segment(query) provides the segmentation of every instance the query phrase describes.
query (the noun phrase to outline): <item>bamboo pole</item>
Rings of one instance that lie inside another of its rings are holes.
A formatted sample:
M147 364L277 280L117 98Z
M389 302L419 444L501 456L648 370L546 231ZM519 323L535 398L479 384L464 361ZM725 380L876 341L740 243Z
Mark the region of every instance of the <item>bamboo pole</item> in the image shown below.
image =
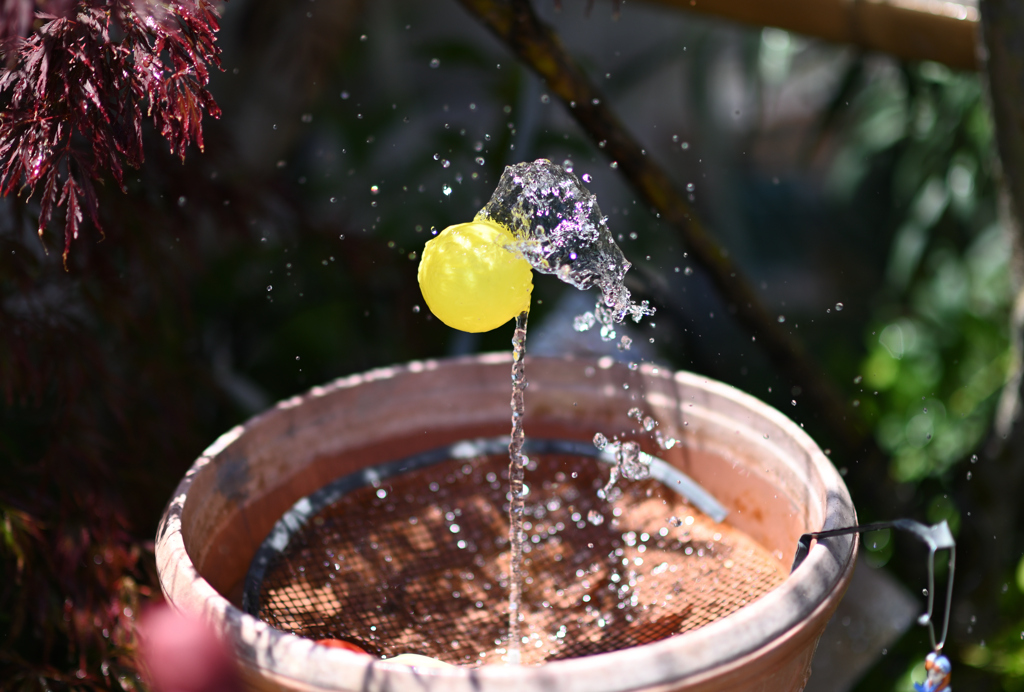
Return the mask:
M969 5L940 0L648 0L649 3L711 15L750 25L774 27L838 43L852 44L868 50L885 52L905 60L931 60L945 64L955 69L978 70L977 50L979 17L977 8Z

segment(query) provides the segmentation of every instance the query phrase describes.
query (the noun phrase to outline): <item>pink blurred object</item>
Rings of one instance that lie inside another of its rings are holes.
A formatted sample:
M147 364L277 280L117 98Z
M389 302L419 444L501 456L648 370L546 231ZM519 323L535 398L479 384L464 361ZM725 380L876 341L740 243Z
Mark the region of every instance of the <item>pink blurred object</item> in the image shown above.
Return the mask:
M242 688L238 670L227 648L210 627L202 621L184 616L166 606L157 606L143 616L140 626L141 648L148 680L154 692L241 692Z

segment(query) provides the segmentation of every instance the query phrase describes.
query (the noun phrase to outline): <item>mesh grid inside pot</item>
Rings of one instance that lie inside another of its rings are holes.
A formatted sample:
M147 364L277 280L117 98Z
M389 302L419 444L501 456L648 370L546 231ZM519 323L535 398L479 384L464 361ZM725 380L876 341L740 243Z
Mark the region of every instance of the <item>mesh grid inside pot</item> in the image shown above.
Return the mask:
M418 653L455 664L474 665L502 662L507 638L508 586L508 454L451 455L442 450L401 466L379 467L338 481L297 504L265 542L247 578L245 608L274 627L315 639L333 638L348 641L377 656ZM527 498L522 662L526 664L590 655L652 642L701 627L733 612L780 584L787 572L771 552L737 529L711 521L660 480L622 481L606 501L595 492L605 483L609 470L590 455L530 452Z

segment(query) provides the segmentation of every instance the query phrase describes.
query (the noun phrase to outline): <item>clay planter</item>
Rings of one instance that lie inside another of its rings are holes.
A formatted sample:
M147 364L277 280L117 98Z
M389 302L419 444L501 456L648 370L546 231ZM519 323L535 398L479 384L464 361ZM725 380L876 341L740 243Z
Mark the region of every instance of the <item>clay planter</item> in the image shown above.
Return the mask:
M205 617L233 645L248 685L255 690L360 690L477 692L556 689L562 692L610 692L622 690L731 690L776 692L803 689L818 637L843 594L853 571L856 540L846 536L816 543L804 563L778 587L734 613L697 630L646 645L534 667L413 668L322 646L270 627L239 610L243 580L255 552L278 518L297 500L342 475L463 439L509 434L510 357L506 354L415 363L348 377L287 400L222 436L196 461L175 492L158 530L156 555L162 589L175 608ZM731 510L726 523L741 529L790 565L800 534L851 525L857 521L849 494L830 462L802 429L773 408L729 386L684 372L674 373L645 366L634 372L609 360L528 359L527 436L589 441L596 430L621 429L626 410L640 401L661 423L661 430L682 443L659 455L695 479Z

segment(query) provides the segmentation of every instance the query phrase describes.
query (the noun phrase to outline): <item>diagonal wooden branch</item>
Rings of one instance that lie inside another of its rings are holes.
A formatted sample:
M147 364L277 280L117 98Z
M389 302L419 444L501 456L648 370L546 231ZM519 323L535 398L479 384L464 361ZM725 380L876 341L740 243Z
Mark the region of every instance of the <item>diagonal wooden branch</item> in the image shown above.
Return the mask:
M802 389L831 433L852 453L861 451L869 442L859 420L830 380L807 353L800 342L764 308L752 287L729 257L727 251L716 243L693 213L665 171L649 158L608 106L604 97L567 53L556 34L538 19L528 0L459 0L463 5L505 43L517 56L545 80L550 90L562 100L583 129L617 165L640 197L677 231L694 260L703 267L741 324L754 338L777 368Z

